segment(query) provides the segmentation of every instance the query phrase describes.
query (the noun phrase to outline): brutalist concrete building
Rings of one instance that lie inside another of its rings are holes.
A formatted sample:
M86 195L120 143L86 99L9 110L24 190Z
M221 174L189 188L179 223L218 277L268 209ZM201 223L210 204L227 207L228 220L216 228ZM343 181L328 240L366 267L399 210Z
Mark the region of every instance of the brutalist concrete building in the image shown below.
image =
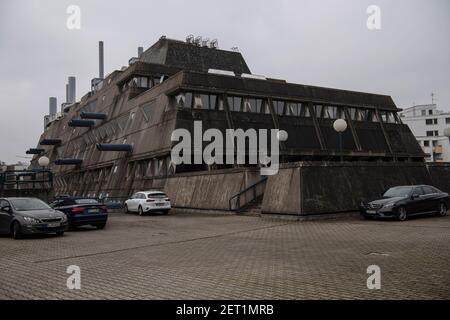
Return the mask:
M99 78L92 79L92 89L77 102L64 104L63 115L48 123L38 143L32 165L38 168L37 159L45 154L50 159L55 178L55 195L71 195L97 197L110 201L121 201L137 190L159 189L167 191L175 207L214 210L224 210L253 205L261 207L262 213L303 214L314 214L344 211L356 208L361 198L370 197L393 184L432 183L444 189L448 187L444 177L448 169L446 165L424 164L424 154L408 127L401 122L396 105L389 96L289 83L283 80L253 75L241 53L217 49L216 42L208 43L192 40L180 41L163 38L131 60L129 66L103 77L103 46L101 50ZM280 144L281 169L277 175L262 178L258 165L228 165L186 164L176 165L171 161L172 133L176 128L183 128L193 132L194 121L202 121L203 131L213 127L223 132L227 129L279 129L288 132L288 139ZM342 152L340 152L338 135L333 128L333 122L339 118L345 119L349 125L342 137Z

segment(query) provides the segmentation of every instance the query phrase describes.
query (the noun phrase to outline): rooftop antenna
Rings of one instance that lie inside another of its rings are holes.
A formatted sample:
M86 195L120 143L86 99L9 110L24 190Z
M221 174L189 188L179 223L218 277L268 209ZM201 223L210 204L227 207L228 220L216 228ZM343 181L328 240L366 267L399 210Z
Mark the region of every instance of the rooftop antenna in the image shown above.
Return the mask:
M239 52L239 48L236 46L235 46L231 48L231 51L238 52Z

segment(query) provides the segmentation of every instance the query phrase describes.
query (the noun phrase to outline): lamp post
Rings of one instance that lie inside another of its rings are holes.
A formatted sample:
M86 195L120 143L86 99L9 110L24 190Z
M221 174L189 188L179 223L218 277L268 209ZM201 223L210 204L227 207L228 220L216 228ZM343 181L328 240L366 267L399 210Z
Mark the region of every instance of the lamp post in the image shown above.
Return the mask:
M347 122L343 119L337 119L333 124L333 126L334 130L338 133L339 137L339 145L340 161L343 162L342 145L342 136L343 132L345 132L347 128Z
M42 185L44 190L45 188L45 178L44 173L45 167L47 167L49 165L50 161L48 157L44 156L43 156L38 159L38 163L42 168ZM46 191L46 197L47 203L49 200L49 194L47 189Z

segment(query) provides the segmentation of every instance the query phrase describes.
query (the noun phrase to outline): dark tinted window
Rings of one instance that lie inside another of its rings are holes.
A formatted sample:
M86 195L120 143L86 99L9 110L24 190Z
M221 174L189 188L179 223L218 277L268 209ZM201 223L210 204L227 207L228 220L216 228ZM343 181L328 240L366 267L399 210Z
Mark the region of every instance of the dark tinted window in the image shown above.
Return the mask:
M163 198L168 196L164 193L151 193L153 194L148 194L148 198Z
M419 196L424 194L424 192L422 188L423 187L416 187L413 192L414 197L415 196Z
M395 188L390 188L389 190L385 192L384 197L392 198L397 197L406 197L410 195L412 191L412 187L393 187Z
M14 208L18 211L22 211L41 210L46 210L51 208L44 202L38 199L30 198L24 198L22 199L16 199L10 200L11 203Z
M427 194L440 193L441 193L441 191L433 187L429 186L424 186L423 188L425 193Z
M98 201L95 199L76 199L75 202L77 204L98 204Z

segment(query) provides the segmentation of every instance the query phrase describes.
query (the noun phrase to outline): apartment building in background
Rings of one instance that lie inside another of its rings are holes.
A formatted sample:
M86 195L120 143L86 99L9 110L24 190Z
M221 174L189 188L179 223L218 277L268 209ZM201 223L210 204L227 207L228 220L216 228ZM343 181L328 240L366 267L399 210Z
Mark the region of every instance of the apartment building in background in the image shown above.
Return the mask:
M403 123L408 125L414 135L425 153L427 162L450 162L450 146L449 137L445 136L444 132L446 128L450 128L450 112L445 112L437 109L437 104L426 104L424 105L418 105L404 109L403 111L399 113Z

